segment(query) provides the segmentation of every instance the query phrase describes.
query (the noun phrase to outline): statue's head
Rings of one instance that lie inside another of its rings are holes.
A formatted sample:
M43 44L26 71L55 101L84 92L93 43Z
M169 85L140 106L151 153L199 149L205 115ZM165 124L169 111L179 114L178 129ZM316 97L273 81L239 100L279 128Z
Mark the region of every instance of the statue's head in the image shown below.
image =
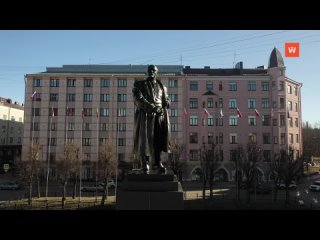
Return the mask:
M151 77L155 77L156 76L158 72L158 68L154 65L149 65L148 68L148 75Z

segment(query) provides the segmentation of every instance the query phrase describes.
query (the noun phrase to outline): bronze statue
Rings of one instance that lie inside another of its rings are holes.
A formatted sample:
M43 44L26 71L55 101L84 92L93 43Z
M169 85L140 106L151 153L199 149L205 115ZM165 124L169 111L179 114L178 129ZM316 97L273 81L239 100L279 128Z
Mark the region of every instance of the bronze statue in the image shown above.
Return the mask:
M151 172L160 173L164 173L164 168L161 162L160 156L162 151L165 152L170 152L169 142L170 138L170 124L167 109L171 103L167 93L167 88L156 78L158 71L157 67L154 65L148 65L148 78L143 81L137 81L134 83L133 92L134 102L136 106L136 110L134 118L134 154L140 158L142 165L143 172L146 173L150 170L150 161L151 159L152 167Z

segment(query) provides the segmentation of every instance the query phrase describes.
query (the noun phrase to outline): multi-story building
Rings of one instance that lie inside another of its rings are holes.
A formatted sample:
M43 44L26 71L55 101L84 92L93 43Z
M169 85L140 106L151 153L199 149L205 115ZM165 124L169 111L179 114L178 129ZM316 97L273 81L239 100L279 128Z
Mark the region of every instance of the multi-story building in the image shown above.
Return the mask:
M0 172L3 172L3 164L9 164L9 169L13 167L15 162L20 159L21 155L23 132L24 110L23 105L16 102L12 103L11 99L0 98Z
M168 92L172 103L169 110L171 126L172 140L185 146L180 159L186 163L185 178L191 179L199 167L199 155L204 144L219 144L223 158L218 171L225 180L234 180L234 150L240 144L245 146L248 141L255 142L262 148L265 163L271 161L273 154L283 148L293 147L296 157L302 153L301 136L301 100L300 91L302 84L286 77L286 69L279 51L275 48L270 56L268 69L260 67L245 70L241 62L234 69L211 69L207 67L200 69L175 65L159 65L159 78L168 88ZM27 75L25 115L24 142L28 143L32 139L42 145L42 160L47 161L50 137L50 158L57 161L63 158L63 149L65 142L82 143L83 160L87 162L82 175L86 178L92 178L95 173L90 163L98 160L99 145L107 139L113 140L119 162L132 162L134 106L132 92L134 81L138 81L146 78L147 65L65 65L60 68L48 67L46 72ZM49 130L52 108L54 112L51 131ZM27 156L27 144L24 144L23 156ZM266 178L264 169L260 168L262 176ZM30 97L34 92L33 102ZM99 117L95 116L98 108ZM241 111L241 117L237 116Z

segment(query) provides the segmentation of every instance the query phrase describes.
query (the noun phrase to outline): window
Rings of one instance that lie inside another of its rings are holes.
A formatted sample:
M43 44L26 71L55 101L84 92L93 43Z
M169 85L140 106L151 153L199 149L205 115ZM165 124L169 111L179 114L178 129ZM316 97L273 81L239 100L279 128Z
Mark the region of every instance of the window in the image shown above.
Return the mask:
M76 87L76 79L67 79L67 87Z
M264 91L269 91L269 82L262 82L261 85L261 90Z
M66 111L66 115L69 116L75 116L75 108L67 108Z
M36 87L41 87L42 85L42 79L33 79L33 86Z
M177 102L178 100L178 94L168 94L168 96L171 102Z
M219 91L222 91L223 90L223 86L221 80L219 83Z
M298 127L299 126L298 122L298 118L295 118L295 127Z
M274 144L278 144L278 136L274 136Z
M93 86L93 82L92 79L84 79L84 87L92 87Z
M123 131L121 132L126 131L126 123L119 123L118 126L119 131Z
M223 144L223 133L219 133L219 144Z
M118 79L118 87L127 87L127 80L125 79Z
M207 101L207 107L209 108L213 108L213 98L208 98Z
M255 133L249 133L248 136L248 142L251 143L256 143L257 141L257 134Z
M206 84L206 89L209 91L213 91L213 81L207 81Z
M118 102L126 102L127 100L127 94L118 94Z
M254 81L249 81L248 84L248 91L256 91L256 82Z
M34 122L34 124L31 123L31 131L39 131L40 130L40 126L39 122Z
M281 144L285 144L285 133L281 133L281 139L280 137Z
M263 133L263 144L270 144L270 133Z
M293 127L293 120L291 116L289 119L288 117L288 123L290 127Z
M15 116L11 116L11 121L15 121Z
M292 111L292 102L290 101L288 101L288 110Z
M213 144L214 142L214 138L213 133L208 133L208 144Z
M198 155L198 150L190 150L190 161L198 161L199 153Z
M32 111L32 117L33 115L36 116L40 116L40 108L33 108Z
M277 126L277 119L275 117L273 120L273 126Z
M223 126L223 119L225 118L216 118L216 126Z
M91 139L89 138L83 138L82 141L82 146L90 146L91 144Z
M235 99L229 99L229 108L231 109L233 109L237 108L237 100Z
M50 96L50 101L55 102L57 102L59 98L59 94L55 93L51 93Z
M86 102L92 102L93 95L91 94L84 94L84 98L83 101Z
M108 139L109 138L99 138L99 144L100 146L104 146L106 143Z
M198 133L194 132L191 132L190 135L190 143L193 144L197 144L198 142Z
M178 115L178 110L173 108L171 108L171 112L170 116L173 117L177 117Z
M298 112L298 103L295 103L295 111Z
M208 116L207 122L208 120L208 126L213 126L214 125L214 121L213 116Z
M280 98L280 108L283 109L284 107L284 98Z
M118 153L118 161L121 162L125 161L125 153Z
M297 143L301 142L299 140L299 134L296 134L296 143Z
M296 97L298 94L298 88L296 87L294 87L294 93Z
M50 87L59 87L59 79L50 79Z
M36 93L35 96L35 100L37 101L41 101L42 99L42 94L40 93Z
M249 126L256 126L256 117L254 116L248 116L248 122Z
M237 142L237 133L230 133L230 139L229 137L230 144L237 144L238 140Z
M49 145L52 146L56 146L56 138L51 138L51 142L49 137L48 139L48 147Z
M83 123L83 131L90 131L91 130L90 123Z
M100 126L100 131L107 131L108 130L108 126L107 123L101 123Z
M75 124L74 123L70 123L70 121L67 125L67 131L74 131L75 129Z
M126 146L126 141L125 140L127 139L123 138L119 138L118 142L118 146Z
M238 151L236 150L230 150L230 161L236 162L237 160L238 155Z
M271 160L271 151L269 150L263 150L263 157L265 162L270 162Z
M283 91L284 89L284 82L283 81L279 81L279 91Z
M269 98L262 98L262 108L264 109L268 109L269 107Z
M58 108L53 108L53 110L54 116L58 116ZM52 108L48 108L50 109L48 110L49 116L52 116Z
M253 109L256 108L256 99L254 98L249 98L248 101L248 107L249 109Z
M285 126L285 115L280 115L280 126Z
M171 88L176 88L178 84L177 85L177 80L173 79L169 79L168 87Z
M178 130L178 124L176 123L171 123L171 132L177 132Z
M198 99L196 98L190 98L189 101L189 108L192 109L197 109L198 107Z
M109 102L110 100L110 95L106 93L104 94L100 94L100 101L103 102Z
M101 79L101 87L109 87L110 85L110 80L108 79Z
M83 110L84 116L92 116L92 109L90 108L84 108Z
M118 108L118 116L123 117L127 116L126 115L126 108Z
M66 99L67 102L74 102L75 100L75 94L67 94Z
M293 134L290 133L289 136L289 143L293 144Z
M196 81L190 81L190 91L198 91L198 82Z
M262 115L262 125L265 126L270 126L270 115Z
M7 115L5 113L3 116L3 120L7 120Z
M223 108L223 99L221 98L219 98L219 108Z
M198 126L198 117L196 116L190 116L189 121L190 126Z
M229 82L229 91L237 91L237 82Z
M238 117L236 116L229 116L229 125L232 126L237 126L238 124Z
M100 115L101 117L105 117L109 116L108 112L108 108L100 108Z
M287 85L287 92L288 94L292 94L292 86L291 85Z

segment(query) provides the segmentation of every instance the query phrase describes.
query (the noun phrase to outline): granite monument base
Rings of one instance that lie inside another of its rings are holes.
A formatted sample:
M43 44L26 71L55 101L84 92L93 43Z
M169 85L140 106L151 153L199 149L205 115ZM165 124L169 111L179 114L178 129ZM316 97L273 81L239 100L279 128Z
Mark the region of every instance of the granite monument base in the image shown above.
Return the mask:
M117 193L117 198L116 209L119 210L184 210L183 197L183 192L181 184L177 180L174 175L143 174L128 174L122 183L120 188Z

